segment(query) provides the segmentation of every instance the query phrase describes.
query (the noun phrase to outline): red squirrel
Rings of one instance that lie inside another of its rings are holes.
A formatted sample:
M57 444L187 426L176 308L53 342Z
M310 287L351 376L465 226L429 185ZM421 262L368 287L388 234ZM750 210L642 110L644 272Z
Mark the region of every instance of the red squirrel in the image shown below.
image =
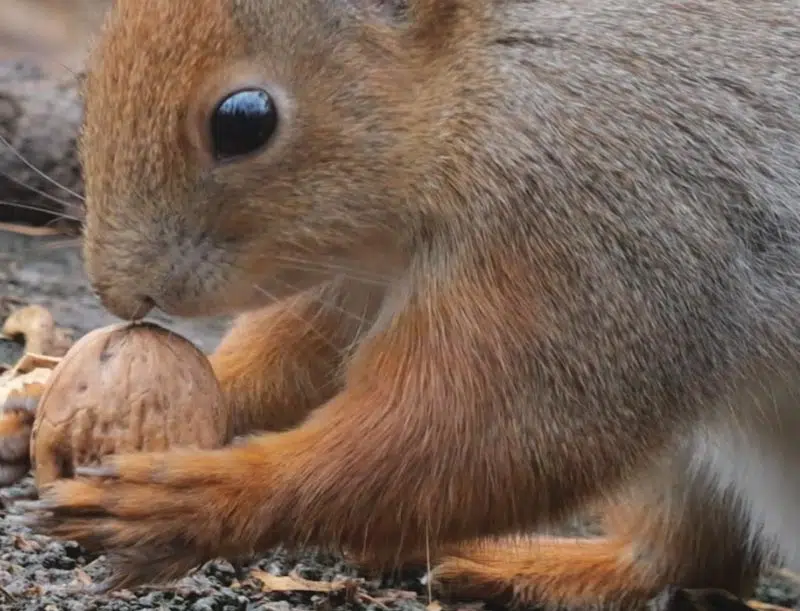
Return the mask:
M123 455L44 489L29 518L38 530L108 554L115 587L174 579L206 560L264 551L275 545L342 547L382 565L399 565L430 554L434 582L450 594L573 607L600 601L632 610L666 586L719 588L745 596L765 562L797 563L800 532L799 358L800 304L800 12L794 0L117 0L89 59L80 150L86 184L85 265L104 307L123 319L139 319L154 308L185 317L234 313L241 316L211 358L242 442L220 450ZM590 505L602 508L607 534L587 541L537 537L535 533Z

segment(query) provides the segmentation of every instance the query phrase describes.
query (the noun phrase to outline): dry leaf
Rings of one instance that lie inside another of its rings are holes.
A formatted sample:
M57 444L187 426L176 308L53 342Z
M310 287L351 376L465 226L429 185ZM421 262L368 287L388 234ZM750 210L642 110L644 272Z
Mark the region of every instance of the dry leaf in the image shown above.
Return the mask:
M16 364L10 370L13 375L18 375L31 372L36 369L47 369L52 370L57 366L62 359L59 357L48 356L29 352L24 354Z
M295 573L291 573L286 576L276 576L264 571L254 570L249 574L261 583L262 591L269 592L280 592L303 591L323 593L327 593L341 590L347 587L347 581L338 581L334 582L326 581L315 581L304 579Z
M14 368L0 376L0 407L12 398L25 397L39 398L43 393L52 372L51 368L37 368L31 370L24 374L16 375Z
M758 611L791 611L791 609L786 607L771 604L762 602L757 600L749 600L746 604L752 608Z
M15 549L25 552L35 552L41 550L41 546L35 541L26 539L18 535L14 537L13 542Z
M441 604L437 601L431 601L426 607L426 611L439 611L443 610Z
M64 231L48 226L41 226L37 227L13 223L0 222L0 231L4 231L34 237L44 237L49 236L64 235Z
M25 338L25 352L57 357L66 354L72 344L72 335L69 330L57 327L51 313L42 306L34 304L14 310L9 315L0 331L6 337L14 338L21 335Z
M78 567L75 571L75 579L73 583L77 583L84 586L90 586L93 582L92 578L85 571Z

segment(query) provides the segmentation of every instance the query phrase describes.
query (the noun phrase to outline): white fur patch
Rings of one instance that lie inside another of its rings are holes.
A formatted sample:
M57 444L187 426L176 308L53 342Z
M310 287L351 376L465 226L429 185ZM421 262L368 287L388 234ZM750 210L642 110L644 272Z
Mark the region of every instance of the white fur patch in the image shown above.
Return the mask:
M696 466L701 469L709 469L722 489L733 488L740 494L749 515L751 542L761 544L767 552L775 553L787 565L795 568L800 567L800 375L772 376L751 379L741 392L732 395L725 410L725 418L716 426L698 433L694 441Z

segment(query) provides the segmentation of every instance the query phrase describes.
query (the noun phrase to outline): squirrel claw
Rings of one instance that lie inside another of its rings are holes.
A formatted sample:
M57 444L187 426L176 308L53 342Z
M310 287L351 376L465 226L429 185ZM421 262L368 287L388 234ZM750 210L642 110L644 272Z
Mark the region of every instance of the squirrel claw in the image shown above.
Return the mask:
M79 477L107 479L118 479L120 476L120 472L116 465L110 464L103 464L105 465L93 466L81 466L75 468L75 475Z
M235 484L221 477L203 489L186 485L185 478L194 481L201 476L193 461L199 455L176 453L115 456L113 465L82 469L77 478L54 481L41 491L42 500L25 505L31 510L29 521L34 531L64 540L75 541L89 551L104 553L113 569L113 576L101 586L107 591L179 578L194 567L222 553L226 538L222 532L230 526L213 515L221 500L241 499ZM233 507L247 506L236 502Z

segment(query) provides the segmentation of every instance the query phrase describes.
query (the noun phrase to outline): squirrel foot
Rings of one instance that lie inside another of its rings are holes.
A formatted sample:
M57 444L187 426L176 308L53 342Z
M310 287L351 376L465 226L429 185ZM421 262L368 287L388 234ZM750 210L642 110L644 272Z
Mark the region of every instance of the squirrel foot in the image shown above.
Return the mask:
M483 542L463 547L457 554L446 557L433 569L431 577L439 589L449 597L488 600L522 606L544 604L570 608L595 605L600 601L612 600L622 608L637 608L668 584L647 578L637 568L634 553L626 542L610 538L578 539L540 537L525 542L511 541Z
M740 582L735 575L728 575L725 583L711 583L712 578L703 573L703 567L697 567L695 575L680 575L680 569L662 565L657 569L638 553L636 544L621 537L576 538L538 537L525 540L503 540L470 544L442 560L431 572L431 579L442 593L451 598L489 600L516 607L541 606L563 609L606 608L629 611L659 608L658 600L665 592L682 591L682 609L702 608L708 596L721 595L729 599L741 594L750 586L746 573L742 573ZM696 601L698 606L687 606L687 601ZM699 583L704 585L702 590L695 590Z

